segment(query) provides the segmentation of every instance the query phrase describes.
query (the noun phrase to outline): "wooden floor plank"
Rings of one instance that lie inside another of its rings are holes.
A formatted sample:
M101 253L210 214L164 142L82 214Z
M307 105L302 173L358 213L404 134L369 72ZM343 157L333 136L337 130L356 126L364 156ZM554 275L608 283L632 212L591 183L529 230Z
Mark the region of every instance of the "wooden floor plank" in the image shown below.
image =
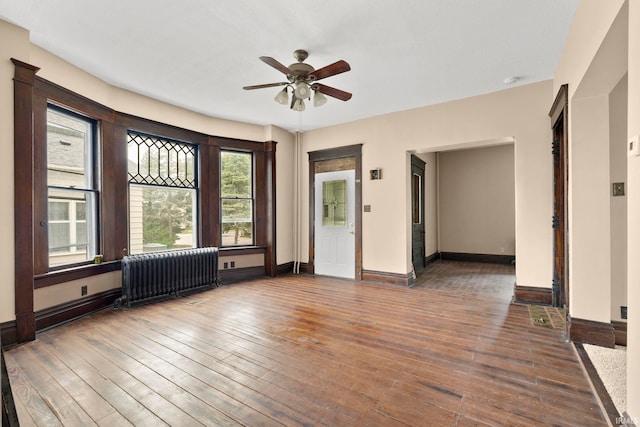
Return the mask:
M510 303L515 279L513 266L439 261L426 268L412 288L305 275L268 278L226 286L182 298L126 309L106 310L37 335L37 342L11 348L5 355L22 425L51 425L83 422L101 425L201 425L276 426L321 425L458 426L607 425L571 344L564 341L562 331L537 327L530 320L527 307Z

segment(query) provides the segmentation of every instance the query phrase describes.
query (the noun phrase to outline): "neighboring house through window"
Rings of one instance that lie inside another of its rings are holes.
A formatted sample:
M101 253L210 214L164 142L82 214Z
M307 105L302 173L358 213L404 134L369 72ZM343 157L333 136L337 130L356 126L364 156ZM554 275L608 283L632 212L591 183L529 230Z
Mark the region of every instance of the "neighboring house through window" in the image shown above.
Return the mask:
M93 259L98 251L98 193L95 155L96 151L96 122L87 118L54 106L49 106L47 110L47 177L48 199L48 241L49 267L54 266L78 263Z

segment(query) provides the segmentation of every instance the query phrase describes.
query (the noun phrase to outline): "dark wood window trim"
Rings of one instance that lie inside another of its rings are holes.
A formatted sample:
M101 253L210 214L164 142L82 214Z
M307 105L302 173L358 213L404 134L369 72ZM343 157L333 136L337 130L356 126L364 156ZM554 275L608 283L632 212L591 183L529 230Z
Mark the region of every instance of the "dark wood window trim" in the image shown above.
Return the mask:
M355 280L362 280L362 171L362 143L353 145L317 151L309 152L309 250L308 272L312 273L314 272L315 222L315 199L314 195L315 183L315 163L323 161L349 157L355 158L355 202L356 206L355 213L355 244L356 248L355 261Z
M220 148L249 151L254 154L255 167L256 221L256 246L235 248L233 254L265 253L265 274L276 276L275 250L275 141L252 141L214 136L118 112L78 94L37 76L39 68L12 58L15 67L14 82L15 248L16 258L15 264L16 340L22 342L35 339L34 289L40 288L118 270L120 266L119 260L127 253L128 233L127 130L134 130L197 144L200 150L199 227L199 246L220 246L219 180L220 176L219 159ZM48 266L47 229L39 224L47 219L46 161L46 115L47 104L53 104L96 120L99 124L100 168L102 176L100 184L100 240L104 263L73 266L50 271Z

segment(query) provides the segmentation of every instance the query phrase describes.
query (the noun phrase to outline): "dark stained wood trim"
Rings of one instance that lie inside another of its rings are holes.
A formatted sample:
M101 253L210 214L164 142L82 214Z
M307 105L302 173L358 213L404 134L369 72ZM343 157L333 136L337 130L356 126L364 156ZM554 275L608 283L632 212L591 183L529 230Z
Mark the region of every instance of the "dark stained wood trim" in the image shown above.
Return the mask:
M464 253L441 252L440 255L440 259L445 260L457 261L476 262L486 263L505 264L511 264L515 261L515 256L509 255L480 254Z
M121 270L121 261L111 261L98 264L91 264L55 271L34 277L34 288L36 289L68 282L114 271Z
M516 285L514 292L514 303L527 304L534 304L551 305L552 299L551 288L532 287Z
M48 211L47 164L47 100L44 96L33 95L33 104L32 108L33 114L34 149L33 170L33 208L34 222L33 227L34 239L33 243L34 259L34 275L42 274L47 272L49 268L48 237Z
M414 281L413 277L409 275L405 275L396 273L368 270L363 270L362 275L362 280L402 286L412 286Z
M114 122L115 111L112 109L83 96L79 94L40 77L36 77L35 84L35 93L45 98L51 102L65 108L70 109L82 115L88 115L93 119L101 121Z
M240 268L228 269L220 269L219 273L221 285L227 285L227 284L250 280L266 276L266 272L264 266L257 266L253 267Z
M627 322L617 321L612 321L611 323L614 329L615 339L615 345L627 346Z
M256 246L265 246L265 271L268 276L275 276L276 272L274 247L275 243L275 181L274 177L275 155L275 143L269 142L265 142L263 151L254 152L254 171L255 181L254 186L255 210L255 239Z
M362 255L362 148L362 144L353 145L308 152L309 158L309 251L308 273L314 274L314 261L315 229L314 225L315 217L315 199L314 195L315 181L315 162L346 157L355 157L355 223L355 280L363 280Z
M299 271L300 273L309 274L313 274L314 269L313 268L313 264L311 263L300 262L299 265Z
M617 409L610 396L588 354L581 343L574 343L574 346L581 362L594 389L600 400L606 415L614 426L619 425L620 414Z
M102 248L105 261L112 261L121 260L123 256L128 255L129 235L128 209L129 205L128 194L128 165L127 142L127 129L121 126L104 123L102 147L104 158L102 168L103 174L101 195L102 199ZM107 158L112 162L108 163ZM111 136L111 140L106 139Z
M15 67L14 82L14 220L15 290L16 340L20 342L35 340L35 320L33 291L34 259L33 249L34 241L34 215L33 211L34 181L33 172L34 168L33 87L38 68L12 58Z
M38 331L70 321L113 305L116 299L122 295L122 288L118 288L94 294L75 300L36 312L36 323Z
M435 252L435 253L425 257L425 266L436 261L440 259L440 254L439 252Z
M8 373L6 367L4 355L4 351L1 338L0 339L0 411L2 414L2 421L1 426L16 427L20 425L18 418Z
M277 143L274 141L268 141L264 143L265 151L265 172L264 177L266 181L264 185L266 192L266 201L265 212L267 221L264 225L266 236L265 269L267 275L273 277L277 275L276 253L276 167L276 149Z
M199 245L206 247L219 247L221 242L220 227L220 212L218 208L220 189L220 150L218 146L208 144L199 147L199 164L202 166L207 165L207 167L199 167L199 180L200 185L199 196L199 226L200 236L198 237Z
M124 113L116 112L115 123L129 130L166 138L191 144L207 144L209 140L209 136L199 132L189 130L175 126L158 122L151 120L131 115Z
M294 262L293 261L286 263L277 265L276 271L278 276L293 274Z
M614 328L611 323L607 323L583 319L573 317L569 316L568 329L569 338L575 342L598 345L603 347L614 348L615 346L615 337Z
M557 307L565 307L569 313L570 302L569 297L570 293L569 256L569 242L568 238L569 222L568 210L569 166L569 151L568 146L569 132L568 85L564 84L560 88L549 113L552 132L553 182L553 208L552 215L553 247L552 304Z
M568 104L568 84L564 84L560 86L560 87L550 110L549 115L551 123L553 124L557 122L564 109Z
M16 320L0 323L0 335L3 347L11 346L17 343L17 333Z

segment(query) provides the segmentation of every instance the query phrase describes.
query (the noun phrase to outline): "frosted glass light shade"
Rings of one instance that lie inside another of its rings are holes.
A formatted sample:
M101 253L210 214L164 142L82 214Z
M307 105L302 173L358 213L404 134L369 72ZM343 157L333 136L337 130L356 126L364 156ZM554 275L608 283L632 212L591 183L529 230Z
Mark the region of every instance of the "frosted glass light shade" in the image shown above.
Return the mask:
M293 110L298 111L304 111L305 109L305 105L303 100L301 99L296 99L293 106Z
M283 105L287 105L289 101L287 88L286 86L283 90L278 93L274 99L278 103Z
M319 107L327 103L327 98L322 93L317 90L315 92L313 103L314 107Z
M309 98L311 90L307 84L303 82L299 82L296 86L295 90L295 94L296 98L300 99L300 100Z

